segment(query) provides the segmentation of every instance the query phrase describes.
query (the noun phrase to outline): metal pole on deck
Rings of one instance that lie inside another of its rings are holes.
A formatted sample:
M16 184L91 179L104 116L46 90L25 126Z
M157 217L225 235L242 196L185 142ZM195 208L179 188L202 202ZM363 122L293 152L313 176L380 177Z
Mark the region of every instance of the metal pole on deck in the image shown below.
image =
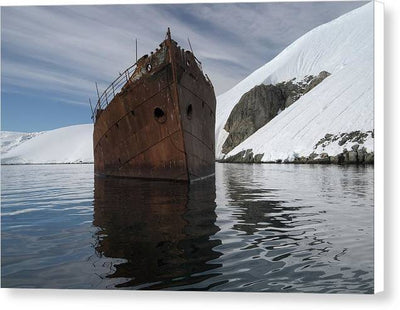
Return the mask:
M193 51L189 37L188 36L188 41L190 49L192 53L193 54L194 54Z
M98 99L98 103L100 98L99 94L97 82L95 82Z
M91 103L91 99L89 97L89 102L92 114L93 116L93 108Z
M135 39L136 51L136 64L138 59L137 58L138 51L137 46L137 38Z
M94 111L92 105L90 97L89 100L90 107L92 114L91 118L94 122Z

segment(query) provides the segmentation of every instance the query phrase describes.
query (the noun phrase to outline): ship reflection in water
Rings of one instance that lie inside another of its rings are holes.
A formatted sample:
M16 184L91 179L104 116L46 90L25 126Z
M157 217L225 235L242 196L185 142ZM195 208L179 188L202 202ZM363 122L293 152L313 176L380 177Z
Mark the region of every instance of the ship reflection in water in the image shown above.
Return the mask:
M94 204L94 225L100 228L97 234L95 249L98 256L119 259L117 263L113 263L109 273L104 276L108 278L126 279L114 286L121 287L159 289L197 283L216 275L210 272L205 273L221 266L221 264L211 262L222 254L212 249L221 244L221 240L215 240L211 238L219 229L215 224L216 217L215 208L215 179L210 179L189 185L185 183L162 181L145 181L126 179L95 177Z

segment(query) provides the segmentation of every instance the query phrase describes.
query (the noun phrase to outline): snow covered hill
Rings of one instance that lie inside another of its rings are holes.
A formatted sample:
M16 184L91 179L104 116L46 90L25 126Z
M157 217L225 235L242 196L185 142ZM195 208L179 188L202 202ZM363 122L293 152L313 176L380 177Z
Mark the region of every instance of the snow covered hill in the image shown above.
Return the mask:
M353 146L354 141L338 139L325 144L317 143L327 135L342 136L359 131L366 136L363 146L368 152L373 150L373 4L371 2L309 32L294 42L271 61L254 72L230 90L217 98L216 129L216 159L229 158L247 150L259 155L262 162L281 160L291 161L302 156L308 156L314 152L336 155ZM274 84L295 78L300 80L309 75L318 75L323 70L332 74L317 86L254 133L227 154L222 154L222 146L229 133L223 129L232 110L243 94L259 84Z
M41 133L39 132L29 133L17 132L1 131L0 133L1 147L1 154L4 154L8 152L12 149L24 142L34 137L39 134Z
M66 127L39 133L25 134L6 132L1 132L1 147L2 153L1 164L31 164L54 163L84 163L93 162L93 149L92 144L93 124L85 124ZM30 135L29 139L25 138ZM8 147L12 144L12 148Z

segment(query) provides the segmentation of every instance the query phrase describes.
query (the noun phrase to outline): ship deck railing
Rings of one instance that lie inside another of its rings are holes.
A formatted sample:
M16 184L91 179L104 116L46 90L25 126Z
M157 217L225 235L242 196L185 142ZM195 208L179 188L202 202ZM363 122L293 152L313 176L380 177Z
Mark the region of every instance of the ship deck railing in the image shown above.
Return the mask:
M115 96L115 95L119 93L124 85L128 82L131 76L134 72L137 66L137 62L124 71L105 89L101 95L98 94L98 100L96 105L93 111L92 118L95 123L96 119L96 115L99 110L104 110ZM201 71L202 69L202 64L196 57L192 52L192 54L195 60ZM96 88L98 93L97 84L96 83Z
M98 94L98 100L93 113L92 118L95 122L96 118L97 111L105 109L115 96L115 95L119 93L124 85L128 82L131 76L134 72L138 64L135 63L124 71L105 89L101 95ZM96 86L97 89L97 83Z

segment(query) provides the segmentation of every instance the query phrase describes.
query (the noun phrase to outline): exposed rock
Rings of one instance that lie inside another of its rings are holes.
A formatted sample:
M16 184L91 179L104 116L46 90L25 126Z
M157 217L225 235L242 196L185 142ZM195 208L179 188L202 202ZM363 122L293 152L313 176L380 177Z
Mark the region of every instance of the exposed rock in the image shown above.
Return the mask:
M329 164L330 162L330 158L328 155L327 157L319 158L314 159L313 163L324 164Z
M372 152L367 154L366 153L364 163L367 164L373 164L374 162L374 153Z
M312 160L313 159L317 157L319 155L317 153L313 152L307 157Z
M277 115L279 110L283 110L285 107L285 98L280 88L273 85L259 85L243 95L238 104L233 109L225 125L224 129L229 132L229 134L222 148L222 153L227 153L268 122Z
M263 84L256 86L244 94L232 110L224 128L229 134L222 147L222 153L226 154L242 142L260 128L266 124L283 110L291 105L303 95L319 84L325 78L331 74L323 70L318 76L306 76L304 80L296 83L294 79L274 85L265 85Z
M348 159L347 163L353 164L358 163L358 157L357 152L353 151L351 151L347 153L348 155Z
M339 160L338 156L330 156L330 162L334 164L339 164Z
M260 163L262 159L262 156L263 158L264 154L256 154L254 157L254 163Z
M347 142L348 138L347 136L344 136L338 143L339 146L342 146L343 145Z
M270 163L282 163L309 164L374 164L374 152L368 152L366 148L363 144L369 136L372 137L373 131L362 132L360 131L354 131L349 133L331 134L327 134L321 139L317 143L314 148L315 150L307 156L301 156L295 152L292 159L287 158L283 160L279 159ZM226 162L249 163L261 163L264 154L258 154L254 155L252 149L248 149L229 157L222 161ZM342 152L336 155L330 155L326 152L319 152L331 143L338 143L343 140L346 140L345 146ZM347 147L352 147L349 151Z
M308 158L303 156L299 157L296 157L293 162L296 163L304 164L308 162Z
M343 152L344 159L344 163L348 163L349 161L349 153L347 150Z
M326 153L321 153L320 156L321 159L325 159L329 157L330 156Z
M222 161L222 162L241 163L261 163L262 158L264 154L258 154L254 155L252 149L248 149L240 152L223 160Z
M363 150L358 150L357 153L358 160L361 164L362 163L365 161L365 152L361 151Z
M234 155L223 159L222 162L243 162L243 158L245 157L246 153L246 151L242 151Z
M336 156L338 160L338 164L343 164L345 159L344 155L345 154L341 153Z
M360 148L362 149L359 148L357 151L358 157L359 162L361 163L365 163L366 159L366 156L368 153L365 147Z
M312 77L305 89L306 90L302 93L304 94L308 92L315 87L320 83L327 77L331 74L330 73L326 71L321 71L318 76L314 77L310 76Z
M314 145L314 150L321 149L322 147L322 151L329 145L336 142L340 147L346 144L355 143L351 147L353 151L357 151L361 144L362 146L370 135L373 139L373 131L368 131L364 132L358 131L352 131L354 132L336 134L336 135L331 134L327 134Z

